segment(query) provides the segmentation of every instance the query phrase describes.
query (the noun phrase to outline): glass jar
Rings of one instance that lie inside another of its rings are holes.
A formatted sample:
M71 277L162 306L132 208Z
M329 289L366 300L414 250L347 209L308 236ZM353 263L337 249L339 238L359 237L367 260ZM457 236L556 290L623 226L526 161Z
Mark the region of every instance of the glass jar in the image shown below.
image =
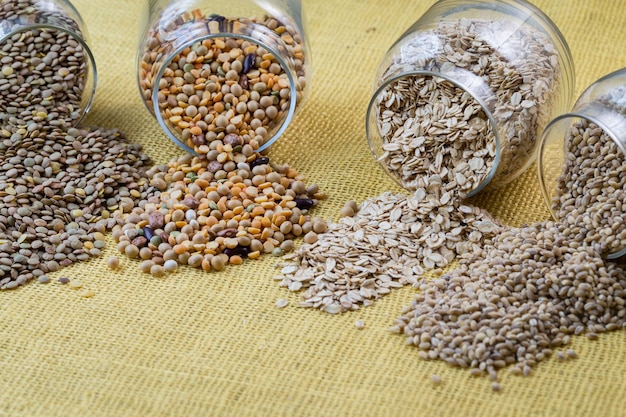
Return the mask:
M45 121L54 126L75 126L82 120L91 107L96 90L97 72L94 58L88 45L88 34L82 18L70 2L65 0L4 0L0 7L0 123L10 132L19 131L32 122Z
M537 165L539 181L544 200L555 220L572 224L572 233L577 233L576 240L599 243L608 260L626 255L626 67L599 79L586 89L577 101L570 112L560 115L548 124L542 135Z
M498 186L508 183L524 172L534 159L539 136L544 127L553 117L569 108L574 88L574 73L571 53L562 35L552 21L538 9L524 0L439 0L392 45L379 66L366 116L366 134L372 152L383 168L395 181L408 190L415 190L434 176L446 184L446 188L467 196L477 193L487 185Z
M283 133L304 101L311 76L310 55L306 41L300 0L233 0L229 1L203 0L150 0L146 14L145 29L141 37L137 61L139 89L145 104L172 141L185 150L200 156L205 155L218 146L245 147L257 151L265 150Z

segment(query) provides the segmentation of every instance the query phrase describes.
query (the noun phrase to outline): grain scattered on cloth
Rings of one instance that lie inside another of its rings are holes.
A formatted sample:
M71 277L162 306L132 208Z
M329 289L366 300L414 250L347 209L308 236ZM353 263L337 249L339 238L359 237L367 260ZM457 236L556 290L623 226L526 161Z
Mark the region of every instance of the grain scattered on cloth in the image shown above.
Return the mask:
M572 346L580 358L561 363L555 357L540 364L529 378L502 375L500 392L494 392L487 377L476 379L443 363L418 360L417 351L387 331L393 320L413 297L414 290L406 286L371 306L339 317L297 307L299 298L274 283L276 258L268 257L210 275L186 267L161 280L139 273L137 264L122 257L119 270L107 269L106 260L116 252L112 246L100 258L62 270L63 275L78 279L96 295L83 299L78 291L55 284L33 283L15 291L0 294L0 415L13 416L289 416L386 415L557 416L624 416L626 332L602 334L597 342L575 337ZM347 199L360 201L387 191L399 191L392 181L383 175L365 143L364 120L375 72L387 48L430 6L432 2L360 0L340 2L305 0L314 72L311 93L294 123L271 151L270 157L292 165L330 194L315 213L335 220ZM120 128L160 163L181 152L167 140L141 102L135 80L135 57L142 2L131 0L75 0L75 5L87 22L99 71L99 87L87 123ZM576 96L595 79L626 65L626 42L614 42L625 37L626 8L620 2L601 0L563 2L540 0L534 2L558 24L571 46L577 70ZM533 168L506 188L479 194L470 203L486 208L503 221L515 225L546 219L548 214L542 202ZM290 301L286 308L275 308L280 297ZM354 327L356 319L368 324L361 331ZM441 385L431 383L432 374L441 377Z

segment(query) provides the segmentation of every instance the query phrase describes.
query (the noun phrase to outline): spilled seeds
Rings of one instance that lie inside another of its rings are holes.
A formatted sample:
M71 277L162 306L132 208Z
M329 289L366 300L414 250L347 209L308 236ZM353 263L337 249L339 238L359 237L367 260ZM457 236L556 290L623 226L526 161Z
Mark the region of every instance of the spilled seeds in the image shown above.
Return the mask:
M597 340L600 333L626 327L626 272L621 265L604 260L602 255L623 247L620 235L624 225L620 222L624 192L624 156L609 136L592 123L581 121L573 125L565 137L566 163L560 178L555 207L560 220L556 222L548 221L519 228L507 228L492 239L492 244L484 246L461 261L461 267L437 279L422 282L419 286L420 292L397 320L392 330L404 335L408 343L416 346L424 359L439 359L460 367L478 369L496 378L499 369L509 366L513 374L528 375L537 363L551 356L554 350L568 346L571 336L585 334L589 340ZM575 351L568 349L556 353L557 359L576 358Z
M294 239L303 236L305 241L317 241L317 233L327 230L323 219L312 217L307 213L326 195L314 184L306 185L303 176L290 166L272 164L268 158L251 151L246 154L234 151L232 146L214 142L215 152L208 153L209 159L185 155L172 161L169 165L149 172L150 184L160 191L140 207L133 208L113 230L113 237L118 244L119 251L128 257L141 259L140 269L157 277L175 271L178 265L186 265L208 271L220 271L228 265L240 265L246 258L257 259L264 253L280 256L294 249Z
M28 136L16 133L0 142L0 267L0 289L10 289L76 262L99 256L105 245L104 233L113 226L116 214L130 211L155 190L146 180L146 169L150 163L149 158L141 153L141 146L130 144L120 131L105 129L50 129L43 125L31 124L35 127Z
M292 254L285 257L288 262L276 278L282 286L292 291L303 290L301 306L320 309L333 314L370 305L378 298L407 284L416 284L426 269L432 269L447 266L458 256L475 251L490 241L502 228L488 213L478 208L460 204L453 190L448 191L438 176L434 175L427 180L421 179L420 186L414 195L385 193L380 196L366 200L353 217L343 217L336 223L329 224L327 232L319 235L315 243L302 245Z

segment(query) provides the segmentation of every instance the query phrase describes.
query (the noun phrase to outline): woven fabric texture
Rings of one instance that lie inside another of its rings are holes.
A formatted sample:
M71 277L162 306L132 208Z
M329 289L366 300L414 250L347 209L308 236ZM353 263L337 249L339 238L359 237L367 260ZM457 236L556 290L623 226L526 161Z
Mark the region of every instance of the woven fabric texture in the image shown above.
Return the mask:
M562 363L554 357L539 364L529 377L517 377L501 371L501 393L492 392L488 378L471 378L467 372L436 361L419 360L416 349L406 345L404 339L387 330L416 292L408 286L376 301L373 306L337 316L298 307L299 295L280 288L275 280L277 258L267 256L213 274L186 268L161 279L140 273L137 262L122 258L122 269L113 272L106 267L106 259L117 251L110 235L103 256L52 274L52 284L32 283L0 295L0 416L347 416L626 416L623 395L626 390L626 331L602 334L597 342L575 336L572 345L580 358ZM310 94L301 112L269 153L273 160L294 166L329 195L314 213L335 220L346 200L360 201L389 190L400 191L378 166L366 143L364 118L377 68L388 47L432 5L433 1L398 0L304 0L314 72ZM75 0L74 4L86 21L100 77L94 104L85 124L120 128L160 164L181 153L166 137L142 103L136 83L135 60L143 0ZM559 26L570 46L576 66L576 97L597 78L626 65L626 8L621 0L537 0L533 1ZM507 224L518 225L549 218L542 200L534 165L521 177L502 189L481 193L470 202L484 207ZM96 296L82 299L78 292L54 282L59 276L79 277ZM279 310L274 304L279 297L291 301L287 307ZM433 373L444 380L438 387L429 382ZM354 327L357 318L365 322L363 331Z

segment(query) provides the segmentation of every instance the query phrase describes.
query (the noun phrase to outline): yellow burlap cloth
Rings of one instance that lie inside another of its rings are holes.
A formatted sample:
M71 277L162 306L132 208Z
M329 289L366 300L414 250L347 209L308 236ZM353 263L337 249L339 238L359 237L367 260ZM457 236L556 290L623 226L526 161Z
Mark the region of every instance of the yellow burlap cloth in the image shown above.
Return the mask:
M299 296L279 287L274 279L278 259L268 256L212 274L181 267L176 274L159 279L140 273L137 263L122 257L122 270L113 272L106 267L106 259L116 252L111 236L103 257L52 274L52 284L32 283L14 291L0 293L0 416L348 416L626 416L626 331L603 334L594 342L578 336L572 343L580 358L562 363L554 357L539 364L529 377L516 377L501 371L502 393L492 392L488 378L472 378L467 371L418 359L417 350L406 345L404 339L387 331L416 290L406 287L356 312L336 316L297 307ZM402 0L361 0L327 1L307 0L308 30L314 68L312 90L302 111L270 153L273 160L293 165L330 195L314 213L336 220L346 199L360 201L388 190L400 191L382 172L371 155L365 138L364 119L375 71L389 45L431 6L432 1ZM75 4L87 23L99 72L98 91L86 124L119 127L160 163L181 152L168 141L142 103L135 82L135 58L143 0L75 0ZM535 0L535 4L557 23L570 45L577 70L576 95L601 76L626 65L626 8L620 0ZM481 194L472 201L514 226L547 218L533 165L527 173L504 189ZM79 292L55 283L61 275L79 278L96 293L92 299L81 298ZM279 297L291 301L283 310L274 306ZM444 380L437 388L430 380L433 373ZM366 328L357 331L355 320L363 320Z

